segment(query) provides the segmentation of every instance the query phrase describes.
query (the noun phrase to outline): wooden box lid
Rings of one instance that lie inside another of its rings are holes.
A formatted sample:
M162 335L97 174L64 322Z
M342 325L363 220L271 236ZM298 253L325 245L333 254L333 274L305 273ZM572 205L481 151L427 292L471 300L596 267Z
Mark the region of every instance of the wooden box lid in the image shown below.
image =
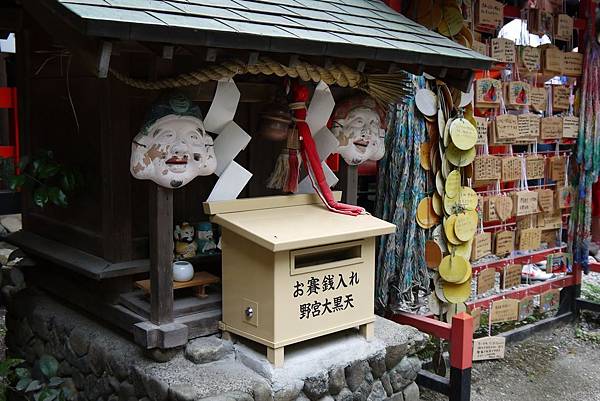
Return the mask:
M326 209L315 195L291 195L238 200L240 201L214 202L205 204L205 211L209 213L214 212L213 222L273 252L291 250L361 239L395 232L396 226L370 215L350 216L332 212ZM235 202L242 206L244 210L235 209ZM339 198L338 192L335 198Z

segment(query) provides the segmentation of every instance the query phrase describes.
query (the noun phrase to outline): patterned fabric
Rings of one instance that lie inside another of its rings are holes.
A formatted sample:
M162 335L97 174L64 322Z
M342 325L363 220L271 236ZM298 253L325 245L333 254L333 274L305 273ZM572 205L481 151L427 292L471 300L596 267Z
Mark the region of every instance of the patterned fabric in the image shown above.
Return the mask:
M390 113L390 122L386 139L386 154L380 162L376 211L377 216L396 225L398 230L393 234L380 237L378 249L376 281L376 307L379 311L405 309L404 305L414 303L413 294L418 289L427 289L429 285L429 274L424 260L425 230L419 227L416 220L416 212L419 201L426 196L426 173L420 166L420 144L426 140L426 125L422 116L416 112L414 97L410 97L404 104L397 104Z
M585 273L589 272L588 263L589 244L591 240L592 194L592 185L597 181L600 170L600 47L595 40L588 38L588 45L586 50L581 99L580 124L577 145L577 160L578 168L575 186L574 200L569 229L569 247L574 257L574 262L582 265Z

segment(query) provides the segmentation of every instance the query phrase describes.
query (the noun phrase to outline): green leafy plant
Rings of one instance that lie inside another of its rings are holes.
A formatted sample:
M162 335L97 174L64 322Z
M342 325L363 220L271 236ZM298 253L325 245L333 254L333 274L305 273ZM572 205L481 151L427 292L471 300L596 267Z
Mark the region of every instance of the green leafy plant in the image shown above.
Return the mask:
M12 176L8 178L8 182L10 190L16 190L24 187L31 188L34 204L40 207L44 207L49 203L65 208L68 204L68 197L83 186L84 179L80 171L68 166L63 165L56 161L53 152L48 150L40 150L34 154L32 158L24 157L19 164L20 174Z
M43 377L42 379L34 379L28 369L24 368L19 368L15 369L16 381L14 388L17 392L23 393L29 401L33 396L33 401L64 401L71 400L73 395L70 389L64 386L64 379L57 376L59 364L55 358L49 355L41 355L39 362L39 367Z
M15 380L15 368L24 361L20 359L14 359L8 358L0 362L0 401L6 401L7 397L7 391L10 387L10 383Z

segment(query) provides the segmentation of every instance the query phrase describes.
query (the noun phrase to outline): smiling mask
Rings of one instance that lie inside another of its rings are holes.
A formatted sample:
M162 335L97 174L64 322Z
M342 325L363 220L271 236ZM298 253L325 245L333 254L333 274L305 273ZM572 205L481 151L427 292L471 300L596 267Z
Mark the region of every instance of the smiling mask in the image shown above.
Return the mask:
M167 188L178 188L184 186L198 176L206 176L214 173L217 165L212 138L206 133L199 108L183 95L179 94L173 94L167 98L163 99L153 106L143 127L133 140L130 164L130 171L135 178L151 180L157 184Z
M348 99L340 103L336 108L334 115L334 123L331 131L335 136L339 144L337 152L343 157L347 164L352 165L357 165L369 160L378 160L382 158L385 152L384 142L385 130L383 125L385 121L385 116L384 112L371 97L361 96Z

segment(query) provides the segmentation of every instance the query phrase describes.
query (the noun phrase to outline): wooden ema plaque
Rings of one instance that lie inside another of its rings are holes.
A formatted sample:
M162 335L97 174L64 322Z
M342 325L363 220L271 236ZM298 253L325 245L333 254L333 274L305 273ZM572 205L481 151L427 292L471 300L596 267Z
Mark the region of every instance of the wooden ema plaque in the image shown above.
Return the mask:
M563 132L562 134L563 138L569 138L574 139L578 137L579 131L579 117L571 116L566 116L562 118L563 122Z
M473 239L472 248L472 252L471 256L472 260L477 260L481 258L491 254L492 245L491 234L490 232L482 232L475 235Z
M516 220L516 226L517 230L525 229L527 228L538 227L538 214L534 214L525 216L517 217Z
M547 93L546 88L542 87L532 87L530 90L530 107L536 111L541 112L546 110L547 102Z
M516 59L515 43L511 40L503 38L495 38L491 40L491 57L497 60L502 63L515 63Z
M538 196L537 192L531 191L520 191L513 194L514 213L512 213L516 216L523 216L538 213Z
M473 340L473 361L490 360L499 359L503 359L505 354L505 341L506 341L505 337L488 336L488 337L479 338Z
M476 107L481 108L494 108L499 107L500 103L500 99L501 93L502 88L501 81L495 79L489 78L483 78L475 81L475 103Z
M554 33L554 38L558 40L564 41L568 41L572 38L573 30L573 18L566 14L560 14L555 17L555 21L554 26L555 26Z
M566 172L566 158L561 156L553 156L548 158L549 172L549 178L560 183L564 183Z
M474 40L471 47L473 48L471 49L485 56L487 56L489 57L487 45L486 44L476 40Z
M535 179L543 179L545 176L545 160L543 156L538 156L534 155L532 156L527 156L525 159L527 180Z
M543 54L542 58L543 70L546 73L557 74L561 74L563 69L563 52L557 48L552 46L549 46L542 50Z
M501 178L501 160L498 156L482 155L478 156L474 159L473 170L474 180L478 182L483 181L487 181L496 180Z
M554 210L554 191L551 189L537 189L534 191L538 193L538 204L542 211L546 213L552 213Z
M584 57L582 53L574 52L564 52L563 69L563 74L569 76L574 77L578 77L582 75L583 71L583 63Z
M557 240L558 230L542 230L541 242L547 244L548 247L553 247L557 246Z
M519 230L518 235L518 250L524 251L528 251L533 250L540 248L541 244L541 229L537 228L528 228Z
M506 114L496 116L494 123L494 141L497 143L512 143L517 137L519 129L518 128L518 119L516 115Z
M562 117L552 116L554 117L547 117L541 118L540 125L540 136L541 140L558 140L562 138Z
M560 300L560 293L559 289L552 289L540 294L540 308L543 312L547 312L555 310L559 308Z
M531 143L536 141L539 136L540 126L540 116L530 113L525 113L517 116L518 126L518 134L516 142L523 143Z
M560 229L562 226L562 215L560 209L554 211L549 213L543 213L542 216L542 225L541 225L544 230L556 229Z
M511 81L506 84L507 106L519 108L524 106L529 105L530 86L527 82L517 81Z
M510 231L506 230L507 231L498 231L495 235L495 255L501 257L511 253L514 249L514 231Z
M506 156L508 157L502 157L501 162L501 180L504 182L511 182L519 180L521 177L522 162L520 157Z
M496 272L494 268L488 268L483 270L479 274L477 278L477 295L483 294L495 288L495 280Z
M500 288L504 290L521 285L521 281L522 265L518 264L512 264L505 267L500 275Z
M552 106L554 111L565 111L569 109L569 105L570 89L567 85L552 85Z
M521 70L525 69L526 71L533 72L538 72L541 68L541 58L540 49L536 47L526 46L518 46L517 51L518 63Z
M476 4L474 17L476 30L494 30L502 24L503 20L503 4L494 0L479 0Z
M479 308L473 308L469 313L473 319L473 331L475 331L480 327L481 321L481 308L477 307Z
M488 123L489 123L487 118L479 117L475 116L474 119L476 123L477 134L477 138L476 145L483 145L488 144Z
M488 196L483 198L483 202L484 218L484 222L496 221L499 220L496 212L495 205L496 201L501 197L499 196Z
M519 319L520 321L525 319L533 315L535 309L534 300L533 296L529 296L522 298L519 302Z
M518 300L514 299L504 299L497 301L493 302L490 313L491 321L493 323L497 323L510 321L514 321L518 319Z

